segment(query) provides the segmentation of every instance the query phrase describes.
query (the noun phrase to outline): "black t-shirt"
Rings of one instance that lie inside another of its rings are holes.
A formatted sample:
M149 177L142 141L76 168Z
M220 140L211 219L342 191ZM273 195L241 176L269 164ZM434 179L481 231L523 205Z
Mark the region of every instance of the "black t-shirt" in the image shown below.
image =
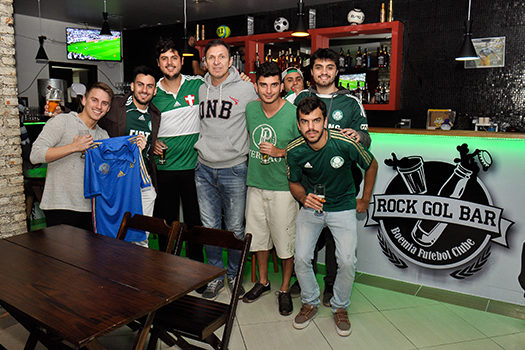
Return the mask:
M193 61L197 61L200 65L200 59L199 52L196 48L192 47L188 47L188 50L194 54L193 56L189 57L184 57L184 63L182 67L181 73L187 75L195 75L193 71L192 64Z

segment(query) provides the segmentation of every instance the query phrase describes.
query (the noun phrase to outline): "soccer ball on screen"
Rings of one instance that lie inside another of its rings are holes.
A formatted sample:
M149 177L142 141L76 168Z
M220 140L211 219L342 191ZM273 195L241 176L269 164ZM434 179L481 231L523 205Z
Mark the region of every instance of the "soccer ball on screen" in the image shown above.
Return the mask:
M364 22L365 16L361 9L360 9L355 8L349 12L347 18L348 22L352 25L361 24Z
M278 17L274 22L274 28L276 32L283 32L289 29L289 22L287 19L283 17Z

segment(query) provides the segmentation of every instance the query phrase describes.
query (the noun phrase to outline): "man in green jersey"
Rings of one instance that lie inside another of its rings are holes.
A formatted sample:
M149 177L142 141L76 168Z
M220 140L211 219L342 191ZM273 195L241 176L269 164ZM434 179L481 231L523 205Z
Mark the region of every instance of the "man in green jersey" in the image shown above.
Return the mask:
M368 123L364 109L359 100L346 89L338 88L336 84L336 79L339 72L339 55L332 49L320 48L311 57L311 75L316 85L299 93L294 102L297 106L301 100L309 96L317 96L327 105L328 128L339 130L346 136L351 138L366 148L369 148L371 141L368 131ZM322 302L325 306L329 307L329 301L333 294L333 288L337 267L335 256L335 242L326 228L321 235L314 256L314 267L317 260L317 252L326 244L325 257L326 268L325 285ZM355 164L351 169L357 195L363 175ZM292 295L297 288L292 287Z
M200 220L194 176L194 172L197 160L197 153L194 146L199 136L199 124L198 91L203 82L201 77L181 75L183 60L181 53L172 39L160 39L157 44L156 49L157 63L163 75L157 84L157 93L153 100L154 105L161 111L161 119L159 131L159 140L155 146L156 154L161 154L164 148L165 156L163 164L157 159L157 175L159 191L155 207L155 215L164 219L169 223L179 219L179 201L181 202L184 216L184 222L191 225L200 225ZM203 261L203 251L201 245L191 245L188 250L189 257L195 260Z
M285 316L290 315L294 309L289 291L289 283L293 267L295 228L295 220L298 210L298 205L289 190L284 157L286 144L300 135L296 123L296 109L294 105L279 96L283 89L280 70L276 62L265 62L257 69L255 88L260 100L251 102L246 106L246 122L250 138L250 145L247 178L246 219L246 231L253 234L250 250L256 254L259 271L259 281L243 296L243 302L252 303L261 296L270 292L271 288L268 278L268 262L270 251L274 246L278 255L282 262L283 276L282 283L278 294L279 312Z
M149 186L142 189L142 196L143 214L152 217L156 195L155 187L157 186L156 177L156 169L154 161L154 145L157 139L160 122L160 112L151 102L156 92L155 79L153 70L149 67L141 65L134 68L133 73L133 80L130 86L131 92L123 96L115 96L112 101L110 109L106 116L98 124L107 131L110 137L115 137L129 135L140 135L144 137L146 142L146 146L142 152L145 163L154 186ZM146 245L147 241L142 243Z
M341 131L327 129L326 106L319 98L312 96L302 100L297 107L297 123L302 136L292 141L286 149L289 185L292 195L303 205L296 219L295 269L301 288L302 308L293 321L293 326L298 329L305 328L317 312L320 301L319 287L312 266L312 260L316 243L323 228L328 227L335 241L338 267L330 303L334 316L337 334L347 337L351 331L351 327L347 312L350 301L350 295L355 273L357 237L356 211L362 213L367 210L372 193L378 165L372 154L358 143L345 136ZM356 200L355 187L351 173L351 166L355 163L365 170L363 197ZM314 188L323 186L323 193L314 194Z

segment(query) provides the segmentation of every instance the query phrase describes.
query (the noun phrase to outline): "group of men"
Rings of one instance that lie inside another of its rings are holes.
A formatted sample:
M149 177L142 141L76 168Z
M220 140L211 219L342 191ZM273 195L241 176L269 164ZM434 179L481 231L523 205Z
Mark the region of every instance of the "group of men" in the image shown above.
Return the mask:
M378 164L368 149L370 144L365 113L360 103L346 91L336 87L338 55L330 49L321 49L313 54L311 71L316 89L303 90L303 74L297 67L282 72L274 62L262 63L257 70L254 84L244 80L234 68L229 46L220 40L210 41L204 49L205 77L180 74L184 58L172 39L161 39L157 45L157 64L163 76L157 83L151 69L143 66L135 68L130 94L117 98L106 84L97 83L88 89L82 101L83 112L59 114L48 122L34 145L31 157L32 162L48 162L48 176L41 205L50 225L64 223L89 228L91 205L83 195L83 176L84 160L78 155L93 146L94 140L127 135L135 135L153 185L141 189L143 213L165 218L168 223L179 218L179 200L182 205L183 216L180 220L188 224L230 230L241 240L248 231L254 236L250 250L258 257L259 281L243 297L243 302L252 303L271 290L267 268L270 251L274 247L282 263L283 277L278 293L279 313L290 316L293 310L289 283L294 269L299 283L303 305L292 323L295 328L304 329L315 315L320 304L319 286L316 281L312 262L317 241L325 226L329 229L323 236L332 238L334 259L329 304L332 309L338 334L348 336L351 329L347 314L356 263L356 212L365 212L371 196ZM227 276L212 281L200 291L205 298L215 298L226 284L232 289L239 268L240 252L232 250L228 252ZM223 250L213 246L204 246L208 263L223 267ZM203 262L203 246L191 246L186 249L190 258ZM356 164L365 171L362 198L356 199L362 175ZM317 184L325 187L324 195L314 194ZM79 135L79 129L88 129L88 135Z

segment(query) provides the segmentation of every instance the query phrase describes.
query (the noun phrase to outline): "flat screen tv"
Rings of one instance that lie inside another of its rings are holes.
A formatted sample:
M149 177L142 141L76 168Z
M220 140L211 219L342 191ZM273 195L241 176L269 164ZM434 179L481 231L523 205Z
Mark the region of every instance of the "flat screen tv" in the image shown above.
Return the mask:
M67 58L71 60L82 60L105 61L121 61L121 31L111 31L112 36L100 36L100 30L96 29L74 28L67 27L66 30Z
M365 86L366 78L366 73L358 73L356 74L350 74L340 75L339 80L339 84L343 87L351 91L357 89L358 86L362 88Z

